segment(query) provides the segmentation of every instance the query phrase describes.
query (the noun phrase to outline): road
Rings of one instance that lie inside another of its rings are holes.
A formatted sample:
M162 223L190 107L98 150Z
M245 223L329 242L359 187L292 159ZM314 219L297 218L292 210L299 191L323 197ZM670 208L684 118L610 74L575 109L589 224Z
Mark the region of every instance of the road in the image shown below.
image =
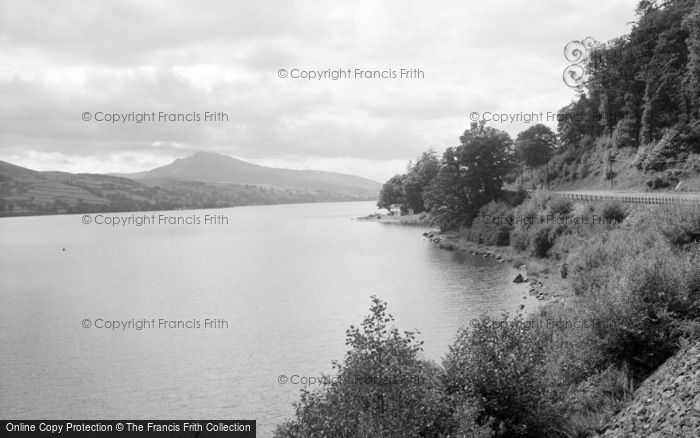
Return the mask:
M625 203L662 205L663 204L681 204L700 205L700 193L692 192L676 192L656 193L594 190L586 190L582 191L548 191L553 195L581 201L601 201L616 200Z

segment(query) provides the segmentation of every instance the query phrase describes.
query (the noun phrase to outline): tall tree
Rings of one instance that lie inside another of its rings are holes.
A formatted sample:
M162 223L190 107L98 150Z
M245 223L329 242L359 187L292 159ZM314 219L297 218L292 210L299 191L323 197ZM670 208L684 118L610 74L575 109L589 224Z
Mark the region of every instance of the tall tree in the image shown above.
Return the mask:
M402 184L403 194L403 200L406 209L412 209L414 213L419 213L425 210L424 201L424 192L432 180L437 176L440 166L440 162L438 157L434 150L430 149L422 154L414 163L410 163L406 174Z
M390 211L392 205L403 203L403 192L402 185L405 175L401 174L397 174L388 180L383 186L380 192L377 207L389 210Z
M599 122L599 101L596 93L591 92L588 96L584 94L580 95L578 99L570 104L562 108L559 113L565 116L559 120L557 130L559 139L564 146L578 146L581 140L586 136L596 137L602 133L602 126Z
M444 230L470 224L480 207L500 196L504 181L514 168L512 141L508 134L503 131L488 127L482 122L478 124L474 122L468 130L460 137L461 145L446 150L443 156L443 162L437 176L430 185L426 194L426 206L433 210L435 223Z
M541 124L537 124L519 133L515 142L515 154L516 158L528 166L533 167L537 167L546 163L550 158L553 152L555 145L555 135L549 127Z

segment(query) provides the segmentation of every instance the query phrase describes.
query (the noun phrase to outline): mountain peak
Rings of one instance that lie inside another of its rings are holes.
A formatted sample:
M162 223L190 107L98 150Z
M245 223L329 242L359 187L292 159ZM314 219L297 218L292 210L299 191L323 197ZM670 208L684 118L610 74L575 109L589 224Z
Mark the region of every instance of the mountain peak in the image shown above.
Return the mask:
M230 183L265 186L273 186L283 188L323 192L331 192L365 196L369 193L377 194L381 187L380 183L365 178L344 174L320 171L282 169L266 167L251 163L219 153L203 151L198 151L192 155L178 159L168 165L157 168L145 173L141 178L148 179L163 178L191 180L213 183Z
M192 155L184 158L201 157L221 157L232 158L228 156L218 153L206 151L197 151Z

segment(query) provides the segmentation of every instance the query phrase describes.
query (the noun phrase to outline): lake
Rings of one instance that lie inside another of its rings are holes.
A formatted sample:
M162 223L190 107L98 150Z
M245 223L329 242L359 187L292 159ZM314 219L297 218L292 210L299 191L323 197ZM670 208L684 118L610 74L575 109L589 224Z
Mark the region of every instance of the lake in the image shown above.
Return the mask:
M0 417L19 419L256 419L260 437L270 436L275 425L291 415L302 384L279 383L280 376L312 377L331 371L331 360L341 360L345 352L345 330L368 313L371 294L386 300L400 330L419 329L426 359L440 361L459 328L483 312L517 311L528 285L511 283L517 271L509 265L478 257L437 249L421 236L426 229L351 220L376 210L372 202L239 207L229 209L144 213L109 213L123 220L139 216L163 215L174 221L202 222L189 224L108 225L94 213L86 225L81 215L5 218L0 221ZM191 328L135 328L137 323L161 319ZM224 215L228 223L203 224L204 216ZM130 321L133 328L111 330L108 321ZM214 327L203 328L205 318L215 322Z

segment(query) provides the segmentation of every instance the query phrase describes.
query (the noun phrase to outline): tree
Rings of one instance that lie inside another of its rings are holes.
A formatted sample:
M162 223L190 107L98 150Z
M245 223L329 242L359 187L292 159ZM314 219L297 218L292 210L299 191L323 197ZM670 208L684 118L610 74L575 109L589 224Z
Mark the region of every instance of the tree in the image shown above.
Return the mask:
M393 204L403 204L403 190L402 185L405 175L397 174L388 180L383 186L380 192L377 207L386 209L390 211Z
M689 34L687 42L689 54L686 76L684 79L684 87L686 99L689 101L689 108L691 111L691 118L700 119L700 2L696 1L693 12L685 17L682 24L684 28Z
M555 145L555 136L551 129L546 126L541 124L537 124L519 133L515 142L515 155L519 161L530 167L532 174L532 168L540 166L548 162L552 155Z
M514 169L513 150L513 143L510 137L506 132L485 126L485 121L478 124L474 121L469 129L459 138L462 144L456 148L455 155L460 167L466 169L466 182L472 193L479 207L495 199L500 195L504 181Z
M448 148L443 156L442 165L437 176L430 185L426 193L426 206L433 210L435 223L443 230L469 225L481 206L500 197L503 183L514 168L512 141L506 132L489 127L482 123L472 123L471 128L460 137L461 145L453 148Z
M389 437L442 437L451 425L451 413L442 382L443 372L437 365L421 360L422 342L416 341L414 332L400 332L396 327L388 325L395 319L386 312L387 304L376 297L372 297L371 314L365 317L360 327L351 326L346 332L346 343L351 349L347 353L343 363L334 362L335 377L328 376L327 385L315 392L303 391L300 403L295 404L295 418L279 427L274 434L276 438L299 437L336 437L340 438Z
M437 175L440 167L440 163L439 159L434 151L431 149L422 154L414 164L409 163L408 170L402 183L403 199L405 209L412 209L414 213L419 213L425 210L425 205L424 193L429 184Z
M433 221L443 231L455 228L465 224L472 219L475 211L469 191L466 187L465 171L460 167L455 155L455 148L447 148L443 156L442 164L437 175L427 188L425 198L426 208L430 209L433 214Z
M582 95L577 100L562 108L559 113L564 115L558 122L557 130L559 139L564 146L574 147L578 146L580 141L586 136L596 137L602 133L603 127L599 122L599 101L594 93L590 96Z
M584 135L595 137L605 133L613 136L613 144L618 147L639 146L660 141L667 129L675 129L678 124L689 123L698 118L698 98L700 94L700 57L698 50L700 46L700 4L695 0L642 0L636 10L638 18L630 34L614 43L595 50L587 67L591 79L587 84L586 94L582 97L591 101L602 116L601 133L593 125L582 134L579 128L585 128L576 123L560 123L560 138L565 145L578 144L578 140ZM571 112L581 113L573 107Z

